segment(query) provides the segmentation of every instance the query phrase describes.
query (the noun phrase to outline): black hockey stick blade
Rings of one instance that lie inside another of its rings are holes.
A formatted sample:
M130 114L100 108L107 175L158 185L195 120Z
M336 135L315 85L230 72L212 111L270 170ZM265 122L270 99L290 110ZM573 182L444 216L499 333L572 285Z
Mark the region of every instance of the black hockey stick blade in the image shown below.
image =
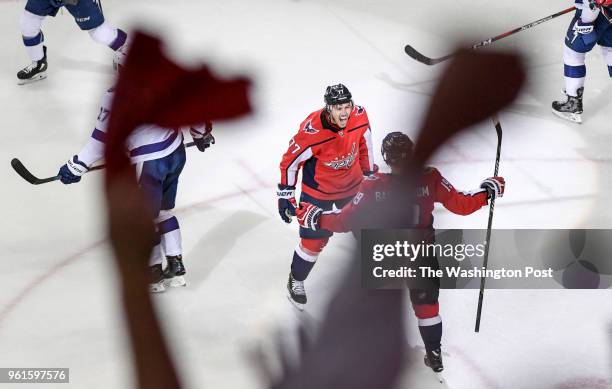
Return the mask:
M51 177L41 179L36 177L23 165L19 159L15 158L11 160L11 165L18 175L19 175L25 180L31 184L38 185L54 181L60 179L59 175Z
M59 175L54 176L45 178L38 178L31 173L23 164L19 159L13 158L11 161L11 165L18 175L31 184L38 185L46 183L55 181L60 179ZM106 165L102 164L89 168L88 172L104 169ZM185 143L185 147L191 147L196 146L194 142ZM212 144L215 143L213 138Z
M438 58L431 58L424 55L419 52L410 45L406 45L405 50L406 54L417 61L427 65L434 65L438 63L448 59L452 57L452 55L448 55L444 57Z
M530 23L479 42L474 44L470 48L472 50L487 46L499 40L531 28L573 11L577 8L573 6L566 9L540 19ZM427 65L434 65L444 61L454 56L456 54L451 54L438 58L433 58L427 57L420 53L411 46L406 44L404 52L417 61Z

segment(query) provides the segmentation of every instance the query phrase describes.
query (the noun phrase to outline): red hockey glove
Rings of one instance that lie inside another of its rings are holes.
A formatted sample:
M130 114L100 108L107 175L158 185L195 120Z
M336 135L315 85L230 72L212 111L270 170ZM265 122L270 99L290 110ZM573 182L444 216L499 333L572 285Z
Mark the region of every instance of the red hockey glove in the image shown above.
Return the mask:
M502 197L504 193L505 189L505 181L503 177L489 177L481 183L480 187L486 189L489 199L493 198Z
M300 202L300 207L295 210L296 217L298 222L301 227L313 230L315 231L319 229L319 221L323 211L322 209L312 204L304 202Z

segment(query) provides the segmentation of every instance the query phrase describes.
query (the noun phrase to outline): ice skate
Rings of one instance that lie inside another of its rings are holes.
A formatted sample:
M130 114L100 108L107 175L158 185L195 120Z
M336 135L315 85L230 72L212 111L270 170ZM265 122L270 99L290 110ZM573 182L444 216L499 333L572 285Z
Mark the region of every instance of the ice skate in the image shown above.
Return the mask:
M186 272L184 265L182 261L182 255L176 256L167 256L167 266L164 272L164 277L166 281L166 285L172 287L183 287L187 285L184 276Z
M307 303L307 299L304 287L304 281L299 281L294 279L292 274L290 271L287 287L288 294L287 297L294 306L301 311L304 309L304 305Z
M424 358L424 362L426 366L430 367L437 377L439 382L442 383L444 382L444 378L441 374L444 368L443 366L441 350L439 349L430 351L426 351L426 354Z
M157 293L164 292L166 288L164 284L165 279L163 273L161 264L156 264L158 265L150 266L150 269L149 291L153 293Z
M32 63L17 73L18 83L20 85L31 83L36 81L44 79L47 77L46 73L48 65L47 64L47 56L46 54L47 50L46 46L43 46L43 52L44 54L42 59L37 61L32 61Z
M566 101L554 101L552 104L552 109L553 113L562 118L576 123L582 123L581 115L583 112L583 106L582 101L584 88L579 88L577 91L577 96L570 96L566 94Z

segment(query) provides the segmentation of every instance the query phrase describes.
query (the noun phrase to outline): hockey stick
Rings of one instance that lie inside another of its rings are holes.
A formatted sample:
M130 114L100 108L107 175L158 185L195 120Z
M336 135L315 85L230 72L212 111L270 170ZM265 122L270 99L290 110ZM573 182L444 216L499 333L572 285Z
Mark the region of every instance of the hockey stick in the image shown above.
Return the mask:
M479 42L471 46L471 49L475 49L486 46L492 43L514 34L520 32L538 25L570 12L574 11L577 7L573 6L571 7L533 22L496 36ZM419 52L410 45L405 45L405 53L417 61L427 65L433 65L444 61L454 56L454 53L438 58L431 58L424 55Z
M46 183L55 181L60 179L60 176L58 175L45 178L39 178L33 175L23 164L19 159L13 158L11 161L11 165L18 175L31 184L36 185L44 184ZM101 165L94 166L88 169L87 173L92 171L104 169L105 165L103 164ZM194 141L185 144L185 147L191 147L195 145Z
M495 202L495 197L492 197L490 201L490 205L485 247L483 265L486 274L488 264L488 258L493 217ZM494 177L498 176L502 139L502 127L496 114L493 117L498 140L494 172ZM481 317L485 286L486 277L483 276L481 279L479 296L475 328L475 332L479 332Z

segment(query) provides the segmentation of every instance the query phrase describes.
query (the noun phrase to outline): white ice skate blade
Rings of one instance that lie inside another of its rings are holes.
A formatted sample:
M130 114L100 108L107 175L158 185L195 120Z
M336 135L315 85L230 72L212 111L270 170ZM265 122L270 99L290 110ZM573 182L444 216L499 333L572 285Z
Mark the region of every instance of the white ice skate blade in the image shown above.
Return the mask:
M185 278L182 276L176 276L165 280L166 285L170 287L186 287L187 285Z
M158 282L160 283L150 284L149 285L149 292L152 293L160 293L165 291L166 289L164 282Z
M301 304L294 301L289 294L287 294L287 298L292 305L298 310L301 312L304 310L304 304Z
M28 84L45 79L47 77L46 72L42 72L29 79L22 80L18 80L18 85L24 85Z
M552 108L552 112L559 117L564 119L578 124L582 124L582 121L581 114L572 113L564 112L559 112L553 109Z

